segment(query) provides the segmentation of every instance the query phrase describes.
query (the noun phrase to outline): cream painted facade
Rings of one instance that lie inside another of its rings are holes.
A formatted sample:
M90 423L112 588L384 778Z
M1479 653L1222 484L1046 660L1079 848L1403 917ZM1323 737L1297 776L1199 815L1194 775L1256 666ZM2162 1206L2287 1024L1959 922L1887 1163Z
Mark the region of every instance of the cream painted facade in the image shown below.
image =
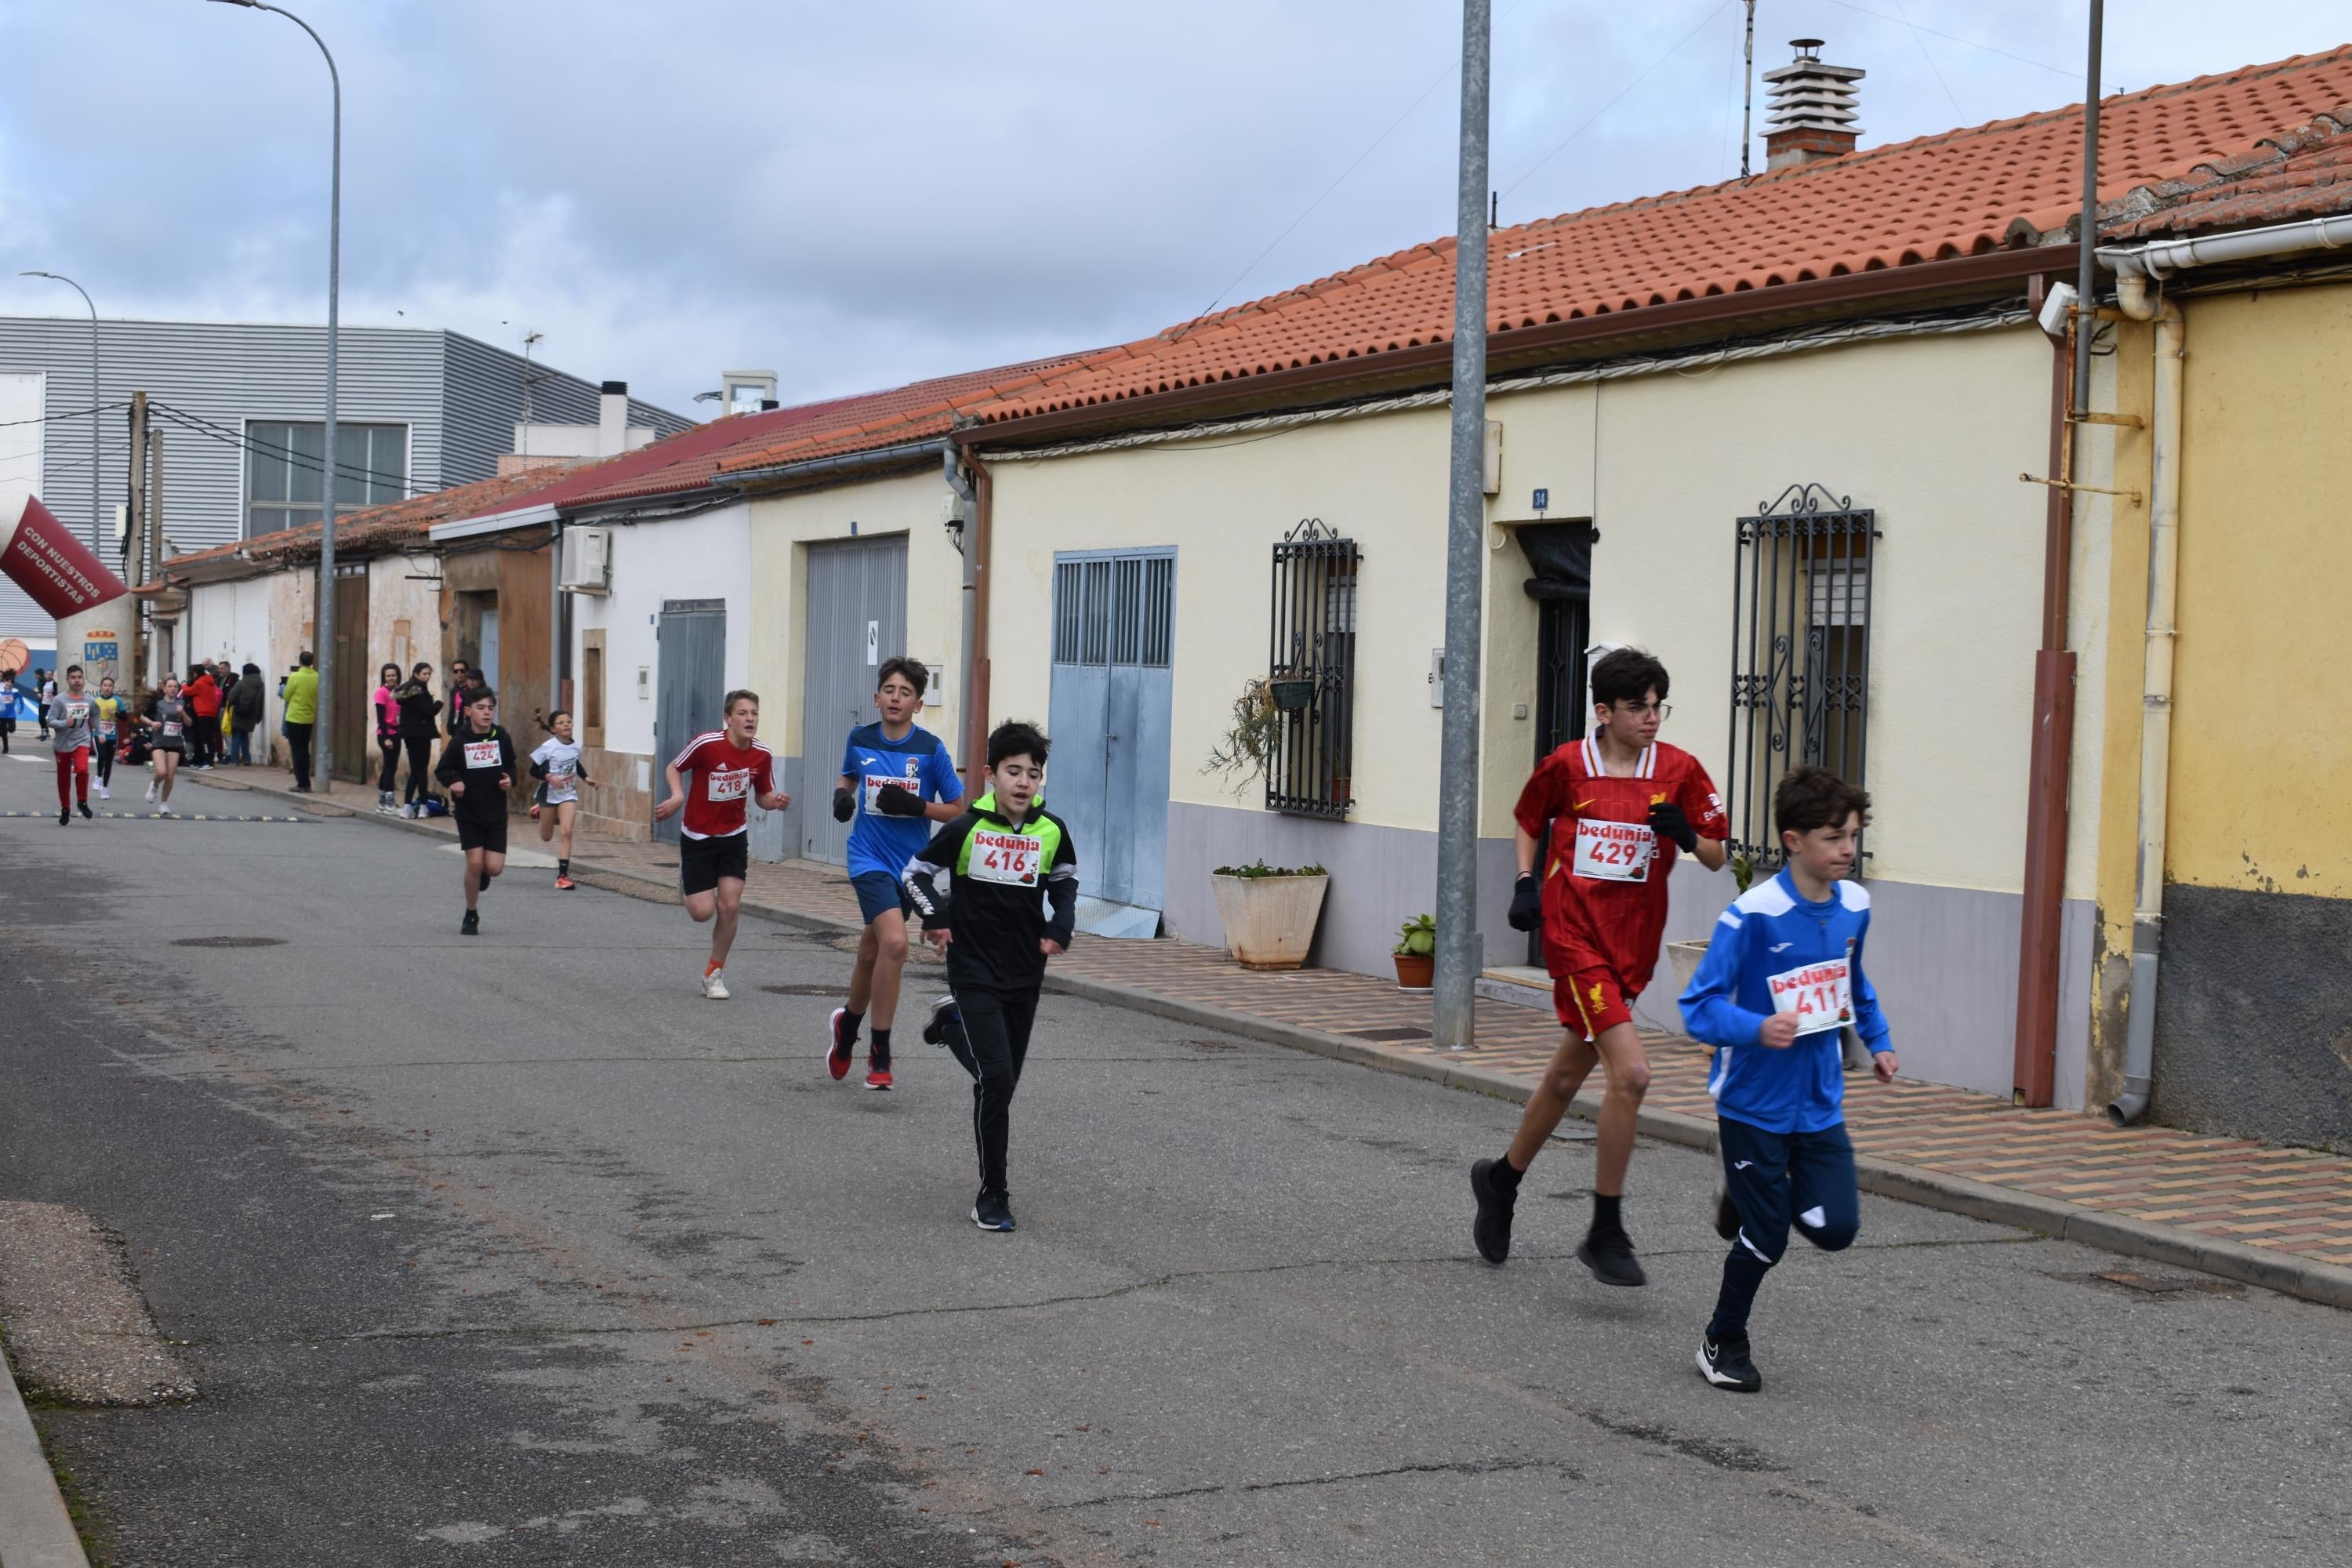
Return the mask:
M1649 647L1676 677L1666 734L1724 781L1729 719L1735 521L1803 480L1875 510L1868 777L1875 805L1869 870L1881 907L1874 969L1914 1072L1997 1093L2010 1089L2034 648L2041 605L2044 491L2018 479L2047 467L2051 345L2036 328L1890 338L1721 366L1497 395L1487 411L1503 426L1499 492L1489 498L1481 782L1481 922L1492 962L1517 963L1525 939L1507 929L1510 809L1534 758L1535 608L1522 590L1529 564L1510 536L1539 487L1549 491L1545 520L1593 521L1591 623L1594 638ZM1333 868L1318 961L1381 973L1396 923L1433 905L1440 712L1429 700L1430 656L1443 643L1447 411L1440 406L1307 424L1244 442L1227 437L1023 459L996 454L992 718L1047 711L1055 552L1172 545L1178 551L1168 922L1191 940L1221 941L1206 896L1207 868L1272 844ZM1238 691L1267 670L1271 545L1310 515L1360 544L1352 816L1345 826L1280 821L1200 769ZM2081 1104L2087 1036L2105 644L2075 638L2082 658L2068 887L2069 980L2061 1029L2061 1103ZM1735 889L1693 867L1677 872L1672 936L1702 934ZM2101 530L2077 529L2076 600L2104 595L2107 562ZM1662 985L1644 1003L1654 1022L1677 1023Z
M784 763L794 807L785 815L782 843L797 855L803 809L824 809L831 795L839 757L807 758L803 749L810 546L828 542L902 536L907 540L907 655L944 672L918 721L944 738L962 763L960 707L963 559L942 524L942 503L951 493L935 465L917 472L859 479L823 489L752 499L750 503L748 597L759 608L749 627L749 685L762 694L762 734Z

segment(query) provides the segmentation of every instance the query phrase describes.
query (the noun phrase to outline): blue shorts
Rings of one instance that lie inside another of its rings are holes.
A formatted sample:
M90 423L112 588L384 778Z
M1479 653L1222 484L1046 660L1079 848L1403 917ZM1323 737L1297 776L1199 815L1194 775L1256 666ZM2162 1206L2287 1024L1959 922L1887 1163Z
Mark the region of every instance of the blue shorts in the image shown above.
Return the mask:
M855 875L849 879L858 900L862 920L868 925L885 912L898 910L903 915L912 908L899 879L886 872L866 871Z

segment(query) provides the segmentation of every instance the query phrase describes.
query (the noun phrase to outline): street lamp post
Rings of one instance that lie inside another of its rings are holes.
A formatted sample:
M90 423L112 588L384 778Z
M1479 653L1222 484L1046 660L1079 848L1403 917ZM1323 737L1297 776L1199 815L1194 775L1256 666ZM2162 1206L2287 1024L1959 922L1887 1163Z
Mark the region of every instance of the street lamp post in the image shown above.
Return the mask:
M322 525L314 616L316 630L315 654L319 679L316 716L316 775L331 794L333 775L334 605L337 447L341 110L340 76L331 51L314 29L299 16L262 0L215 0L284 16L304 30L320 48L330 70L332 91L332 138L325 412L323 424Z
M91 327L90 351L92 372L90 400L90 543L92 553L103 559L100 492L100 427L102 395L100 389L100 330L97 313L87 291L78 282L65 276L43 270L26 270L18 275L61 281L78 289L89 311Z

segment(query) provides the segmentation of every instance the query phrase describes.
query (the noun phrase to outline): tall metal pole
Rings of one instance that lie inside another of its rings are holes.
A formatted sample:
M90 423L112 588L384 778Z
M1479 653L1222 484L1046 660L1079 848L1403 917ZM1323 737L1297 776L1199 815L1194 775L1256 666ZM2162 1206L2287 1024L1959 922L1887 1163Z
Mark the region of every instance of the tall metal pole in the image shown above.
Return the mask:
M322 494L322 527L314 617L316 628L315 656L319 681L316 713L316 774L326 792L331 793L333 774L334 607L337 449L341 111L340 76L333 57L315 29L295 14L261 0L216 0L283 16L302 28L319 47L330 69L332 92L332 145Z
M1438 835L1437 939L1432 1037L1439 1049L1465 1049L1475 1044L1475 983L1483 965L1483 940L1476 928L1476 862L1478 826L1480 658L1484 554L1486 342L1490 0L1465 0L1464 15L1449 503L1446 552L1445 647Z
M43 270L26 270L19 276L37 277L65 282L83 297L90 316L91 333L90 347L92 375L90 400L90 545L92 553L104 558L101 533L100 462L100 406L103 400L100 388L100 329L97 312L86 289L70 278Z
M2087 313L2094 308L2096 276L2095 252L2097 240L2098 169L2103 16L2103 0L2090 0L2084 133L2083 200L2077 289L2077 310ZM2095 322L2086 313L2080 321L2076 333L2074 372L2074 411L2079 413L2088 408Z
M1750 177L1752 136L1753 42L1756 0L1745 0L1746 17L1743 53L1745 71L1744 77L1741 156L1741 177L1743 182Z

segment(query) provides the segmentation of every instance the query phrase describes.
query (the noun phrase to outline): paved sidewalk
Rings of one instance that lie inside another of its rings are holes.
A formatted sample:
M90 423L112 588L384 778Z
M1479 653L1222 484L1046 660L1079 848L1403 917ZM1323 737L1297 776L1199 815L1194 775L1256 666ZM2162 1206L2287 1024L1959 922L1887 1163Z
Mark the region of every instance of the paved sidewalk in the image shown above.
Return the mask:
M2072 1111L2020 1110L1999 1099L1905 1079L1884 1087L1864 1074L1849 1079L1848 1120L1868 1188L2352 1308L2352 1158L2150 1126L2123 1129ZM1430 1002L1375 978L1327 969L1270 973L1244 971L1219 948L1175 941L1124 942L1083 939L1051 972L1053 987L1524 1101L1559 1040L1558 1027L1545 1012L1486 998L1477 1002L1477 1048L1452 1054L1432 1047ZM745 901L751 912L806 926L856 931L856 902L841 868L804 862L751 864ZM1706 1143L1714 1129L1705 1048L1676 1036L1650 1038L1654 1074L1642 1131L1679 1142ZM675 898L676 850L667 847L580 837L573 872L582 881L645 896ZM243 776L274 794L285 779L273 770L221 770L206 782ZM373 814L373 791L339 784L332 802ZM398 826L447 834L446 824L382 819ZM1598 1100L1588 1091L1576 1109L1591 1116Z

